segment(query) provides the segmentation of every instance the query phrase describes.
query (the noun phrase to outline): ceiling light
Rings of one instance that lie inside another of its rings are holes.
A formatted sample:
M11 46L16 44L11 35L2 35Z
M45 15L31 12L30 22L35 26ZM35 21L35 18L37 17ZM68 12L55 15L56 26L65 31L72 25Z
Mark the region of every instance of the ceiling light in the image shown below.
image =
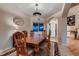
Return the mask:
M34 12L33 15L35 16L40 15L41 17L41 13L39 12Z
M40 20L40 16L43 15L39 12L38 8L38 4L34 5L36 6L36 9L34 13L33 12L33 16L36 16L34 17L38 19L39 20Z

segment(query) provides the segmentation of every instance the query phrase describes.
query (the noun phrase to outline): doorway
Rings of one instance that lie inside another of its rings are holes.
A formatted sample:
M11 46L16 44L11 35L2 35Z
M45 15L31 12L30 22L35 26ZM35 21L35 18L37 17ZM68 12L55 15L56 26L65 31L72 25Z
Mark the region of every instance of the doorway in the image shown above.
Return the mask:
M54 40L56 40L58 36L57 32L58 34L58 19L54 18L50 20L47 26L47 30L49 30L47 32L51 31L51 38L54 38L50 40L56 39Z

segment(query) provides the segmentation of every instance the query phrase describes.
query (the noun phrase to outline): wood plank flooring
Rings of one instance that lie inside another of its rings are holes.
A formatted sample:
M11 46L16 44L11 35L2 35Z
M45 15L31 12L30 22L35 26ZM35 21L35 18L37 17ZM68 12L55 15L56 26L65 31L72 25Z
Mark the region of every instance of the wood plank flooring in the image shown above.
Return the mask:
M74 56L79 56L79 40L77 39L71 38L73 37L68 37L67 42L68 40L67 45L71 52Z

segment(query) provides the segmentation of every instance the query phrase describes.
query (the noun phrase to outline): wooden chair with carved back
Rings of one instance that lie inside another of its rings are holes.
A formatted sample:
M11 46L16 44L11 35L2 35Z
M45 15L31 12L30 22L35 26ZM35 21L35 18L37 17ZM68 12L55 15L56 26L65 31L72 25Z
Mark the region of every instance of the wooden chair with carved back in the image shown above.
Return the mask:
M30 37L33 37L34 35L34 31L32 29L30 32Z
M50 37L51 33L49 33L48 37L45 41L45 45L47 45L45 47L46 55L50 55L50 48L51 44L50 41Z
M21 55L22 56L26 56L27 54L26 44L26 40L23 34L24 33L19 32L15 32L13 35L13 39L15 43L14 43L16 50L16 54L17 56Z
M50 40L51 36L51 32L49 32L48 39L47 43L48 41L49 50L50 48L50 44L51 46Z
M44 54L48 56L50 53L50 33L47 37L47 33L45 29L42 34L43 36L44 38L45 36L44 41L41 45L40 48L44 51L45 51L46 54Z

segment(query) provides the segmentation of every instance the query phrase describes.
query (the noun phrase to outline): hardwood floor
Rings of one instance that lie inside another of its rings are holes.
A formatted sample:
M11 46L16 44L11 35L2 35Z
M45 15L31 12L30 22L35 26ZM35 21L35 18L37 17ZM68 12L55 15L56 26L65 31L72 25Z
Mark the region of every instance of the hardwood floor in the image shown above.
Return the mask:
M71 52L74 56L79 56L79 40L77 39L71 38L73 37L68 37L67 42L68 40L67 45Z

